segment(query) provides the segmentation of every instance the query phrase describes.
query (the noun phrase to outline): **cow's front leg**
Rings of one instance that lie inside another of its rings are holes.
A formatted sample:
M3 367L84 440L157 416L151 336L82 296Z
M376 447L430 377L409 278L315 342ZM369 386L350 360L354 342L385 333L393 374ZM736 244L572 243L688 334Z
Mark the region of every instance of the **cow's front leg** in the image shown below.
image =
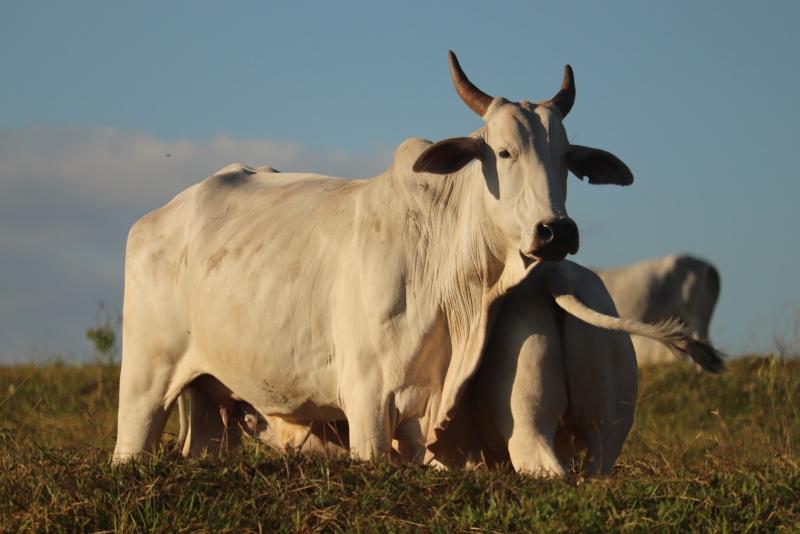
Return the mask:
M349 427L350 452L352 457L363 460L368 460L389 454L391 450L391 442L392 432L387 399L373 393L371 389L360 389L349 394L345 400L345 413Z

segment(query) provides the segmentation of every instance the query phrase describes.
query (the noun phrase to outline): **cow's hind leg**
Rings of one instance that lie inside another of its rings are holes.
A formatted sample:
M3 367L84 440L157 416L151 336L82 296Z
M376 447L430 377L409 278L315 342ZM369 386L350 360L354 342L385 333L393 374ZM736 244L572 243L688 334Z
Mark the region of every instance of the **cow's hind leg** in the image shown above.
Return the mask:
M130 356L130 351L126 351L123 357L120 380L117 439L112 462L116 464L138 456L144 452L154 452L158 445L172 406L182 388L174 386L181 380L176 374L175 366L157 358L148 358L143 361Z

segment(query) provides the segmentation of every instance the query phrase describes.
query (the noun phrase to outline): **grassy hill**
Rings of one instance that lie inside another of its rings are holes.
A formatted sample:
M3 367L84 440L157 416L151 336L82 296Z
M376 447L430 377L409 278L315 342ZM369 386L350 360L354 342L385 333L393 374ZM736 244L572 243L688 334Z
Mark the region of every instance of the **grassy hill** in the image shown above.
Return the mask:
M354 462L344 459L275 454L252 442L236 453L188 461L166 454L114 470L108 465L114 442L118 369L113 367L59 365L0 367L0 531L134 531L337 531L348 532L432 530L437 532L584 531L798 531L800 527L800 362L756 357L735 360L721 376L702 375L685 366L654 367L642 374L637 418L613 479L538 480L502 470L440 472L414 466Z

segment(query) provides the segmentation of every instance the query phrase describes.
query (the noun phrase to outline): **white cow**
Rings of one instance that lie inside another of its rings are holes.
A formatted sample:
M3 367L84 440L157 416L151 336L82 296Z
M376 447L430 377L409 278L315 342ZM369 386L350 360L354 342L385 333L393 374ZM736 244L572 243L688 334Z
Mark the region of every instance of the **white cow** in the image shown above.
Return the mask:
M505 300L487 346L487 354L477 375L474 393L476 410L472 426L478 429L483 441L479 450L481 458L489 462L509 461L517 471L560 476L581 453L587 452L586 474L609 473L620 452L633 422L637 390L637 369L629 334L599 328L581 320L574 315L602 325L610 325L617 313L603 285L591 271L566 260L550 269L540 269L513 290ZM598 321L598 311L607 316ZM565 314L560 307L573 311Z
M484 359L474 382L474 409L462 414L465 421L453 423L463 431L449 450L468 452L452 457L455 464L479 457L490 462L510 461L517 471L559 475L582 454L586 453L585 473L609 473L621 451L634 417L637 388L637 365L629 333L645 336L674 353L688 354L704 369L715 373L722 368L721 355L707 343L693 339L689 330L676 321L647 324L617 317L617 310L603 283L595 273L577 264L565 260L536 270L507 296L491 333ZM478 434L482 439L471 441L468 436Z
M243 399L259 413L291 422L348 421L350 453L364 459L388 453L393 435L424 444L433 452L444 438L469 380L479 367L488 330L502 297L543 260L559 260L578 249L578 230L565 208L567 170L594 183L630 184L634 178L626 166L610 153L569 143L562 121L572 106L575 92L571 68L566 67L562 88L552 100L516 103L484 94L467 79L451 51L450 66L455 87L464 102L483 119L484 125L469 136L434 143L412 138L398 146L392 167L373 179L358 181L307 174L275 174L233 164L177 195L170 203L140 219L131 229L126 248L123 341L115 463L155 448L173 403L185 388L215 407Z
M709 326L720 291L720 278L717 269L706 261L687 255L672 255L664 257L649 259L626 266L610 269L597 269L596 271L607 287L621 316L647 322L656 322L674 318L684 323L696 339L708 341ZM675 355L660 345L640 336L633 336L633 342L639 365L675 360Z

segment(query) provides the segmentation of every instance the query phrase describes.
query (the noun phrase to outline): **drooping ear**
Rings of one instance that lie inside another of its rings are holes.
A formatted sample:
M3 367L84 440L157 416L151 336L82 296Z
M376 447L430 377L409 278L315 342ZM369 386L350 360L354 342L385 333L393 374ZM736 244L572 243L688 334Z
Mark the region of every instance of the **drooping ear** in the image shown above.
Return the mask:
M458 171L474 159L481 159L481 140L469 137L459 137L440 141L428 147L417 159L413 166L414 172L424 172L436 174L450 174Z
M625 186L633 183L634 177L628 166L611 153L598 149L572 144L566 155L566 162L569 170L579 178L587 177L590 184L613 184Z

